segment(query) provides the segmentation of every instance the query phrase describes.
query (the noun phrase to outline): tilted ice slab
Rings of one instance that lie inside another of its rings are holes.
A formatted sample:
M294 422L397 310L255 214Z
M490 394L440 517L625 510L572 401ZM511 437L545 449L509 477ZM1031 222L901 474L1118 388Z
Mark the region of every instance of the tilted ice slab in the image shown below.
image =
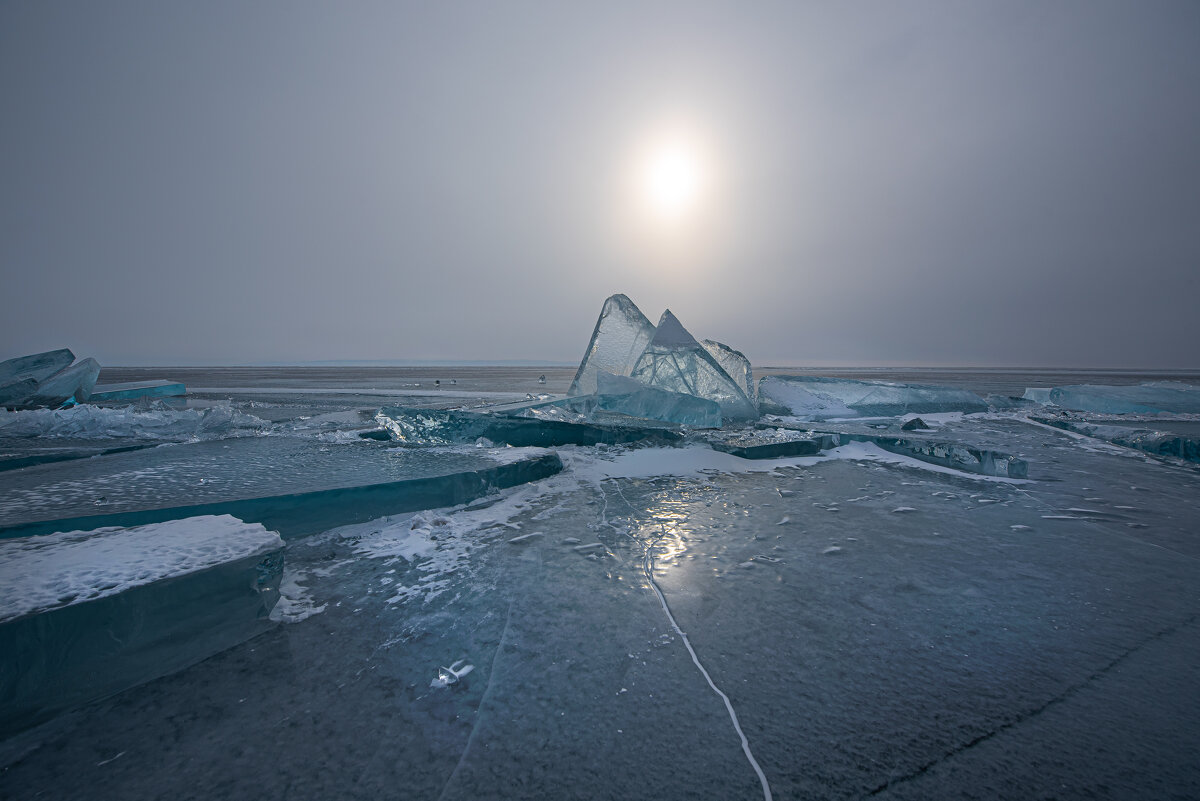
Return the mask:
M183 383L169 380L153 380L145 381L108 384L94 386L88 400L93 403L105 401L130 400L146 397L162 397L177 396L186 394L186 388Z
M31 380L35 382L41 382L70 366L75 360L74 354L67 348L15 358L0 362L0 386L14 381Z
M0 542L0 651L6 656L0 663L0 738L30 727L72 706L109 695L188 666L248 639L272 626L268 616L277 599L283 563L283 543L278 534L228 516L206 516L136 527L64 532Z
M630 375L635 363L655 334L655 329L648 319L628 297L622 294L616 294L606 299L584 356L568 392L570 396L592 394L597 391L597 375L601 371L624 376Z
M759 382L759 401L766 407L809 420L881 416L895 416L909 413L964 412L983 412L989 410L986 402L979 396L966 390L949 387L801 376L768 376Z
M1078 385L1058 387L1049 390L1048 401L1063 408L1081 411L1111 414L1156 414L1161 412L1191 414L1200 414L1200 387L1179 382L1154 382L1130 386Z
M717 362L728 376L732 378L749 399L754 400L756 393L751 364L747 357L739 351L717 341L706 339L700 343Z
M32 396L26 399L22 404L32 406L56 406L73 399L78 402L87 400L97 380L100 370L100 364L93 358L86 358L40 382Z
M674 392L693 395L715 401L720 405L723 417L738 420L758 418L758 410L738 384L680 323L670 310L666 310L661 317L654 336L637 362L631 374L632 378L649 386Z

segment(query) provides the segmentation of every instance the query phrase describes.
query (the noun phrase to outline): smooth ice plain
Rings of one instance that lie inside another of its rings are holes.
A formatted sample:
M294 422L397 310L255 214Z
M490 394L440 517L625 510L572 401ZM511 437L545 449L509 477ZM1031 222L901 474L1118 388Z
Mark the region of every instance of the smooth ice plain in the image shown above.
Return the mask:
M1199 422L1184 412L1121 415L1022 399L1026 383L991 375L945 374L941 382L767 375L758 388L767 414L755 421L700 427L661 420L623 421L581 399L602 388L563 397L582 368L417 369L322 376L301 371L187 373L188 398L129 407L0 413L1 471L0 526L73 517L94 509L173 508L195 493L215 503L298 492L337 492L372 482L472 473L556 454L561 471L449 505L375 517L288 539L269 629L188 667L80 706L3 740L0 796L7 798L777 798L1186 798L1200 796L1198 715L1200 475L1191 451L1157 452L1120 440L1144 429L1193 443ZM509 447L495 438L551 436L593 443ZM1123 402L1149 390L1105 387L1098 375L1088 392ZM812 455L742 458L799 443ZM745 397L732 369L700 346ZM625 354L629 378L641 356Z

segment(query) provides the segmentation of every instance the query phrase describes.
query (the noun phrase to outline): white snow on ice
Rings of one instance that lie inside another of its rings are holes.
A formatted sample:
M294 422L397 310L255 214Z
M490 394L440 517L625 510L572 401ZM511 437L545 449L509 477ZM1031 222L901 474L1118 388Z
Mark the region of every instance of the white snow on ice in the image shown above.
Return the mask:
M280 536L257 523L246 523L229 515L195 517L127 528L112 527L89 531L69 531L40 536L0 540L0 622L35 612L111 596L139 585L203 570L218 564L266 554L284 547Z

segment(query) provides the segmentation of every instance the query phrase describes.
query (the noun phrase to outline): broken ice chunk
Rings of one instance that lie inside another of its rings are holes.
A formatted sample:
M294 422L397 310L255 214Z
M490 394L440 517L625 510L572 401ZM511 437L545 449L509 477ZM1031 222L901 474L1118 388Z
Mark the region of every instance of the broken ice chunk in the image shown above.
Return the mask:
M713 400L720 405L723 417L731 419L756 419L759 411L739 386L681 324L668 309L662 315L653 338L634 366L631 377L649 386Z
M722 420L721 406L715 401L690 395L647 386L633 379L602 372L598 376L597 408L607 411L701 428L720 428Z
M23 401L24 406L57 406L73 398L78 402L87 401L95 384L100 371L100 365L94 358L87 358L67 368L40 382L33 395Z
M16 381L29 380L41 382L70 366L75 360L74 354L67 348L14 358L0 362L0 386Z
M721 367L727 375L733 379L751 401L755 398L755 386L750 362L744 354L722 343L713 340L705 339L700 343Z
M36 391L37 385L36 381L27 378L0 384L0 406L19 406Z
M624 294L616 294L606 299L584 356L567 394L571 396L593 394L597 391L597 375L601 370L617 375L628 376L639 357L655 334L655 328L633 302Z
M474 670L474 666L470 664L464 665L465 660L460 660L447 667L440 667L437 676L431 682L430 686L436 688L444 688L458 683L462 677L464 677Z

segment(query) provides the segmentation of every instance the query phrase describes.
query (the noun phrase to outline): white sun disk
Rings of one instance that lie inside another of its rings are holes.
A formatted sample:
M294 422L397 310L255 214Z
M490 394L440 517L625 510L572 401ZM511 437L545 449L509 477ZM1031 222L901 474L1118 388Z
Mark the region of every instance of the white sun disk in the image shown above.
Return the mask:
M659 217L668 220L677 220L684 217L694 209L700 199L703 181L703 172L701 162L695 149L682 142L668 142L660 145L649 153L642 169L642 192L650 211Z

